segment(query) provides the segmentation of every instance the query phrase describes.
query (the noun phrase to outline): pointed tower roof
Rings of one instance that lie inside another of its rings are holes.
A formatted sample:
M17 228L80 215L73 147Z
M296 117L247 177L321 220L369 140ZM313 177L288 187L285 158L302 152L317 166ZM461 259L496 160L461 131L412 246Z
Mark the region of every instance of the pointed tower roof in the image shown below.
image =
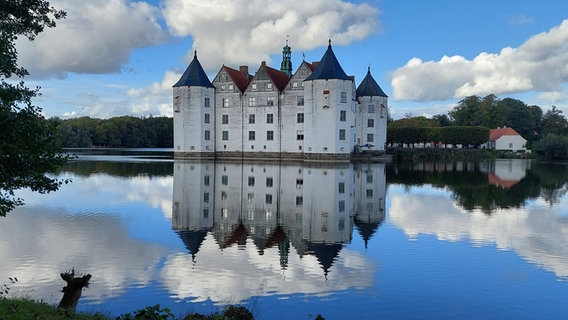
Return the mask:
M351 78L347 76L338 61L332 49L331 44L331 40L329 40L329 44L327 50L311 75L306 78L305 81L309 80L324 79L337 79L350 80Z
M193 59L177 83L172 87L190 86L194 86L209 87L214 88L213 84L211 83L202 67L197 58L197 53L196 50Z
M388 97L373 78L370 72L370 66L366 75L356 90L356 97L365 96L375 96Z

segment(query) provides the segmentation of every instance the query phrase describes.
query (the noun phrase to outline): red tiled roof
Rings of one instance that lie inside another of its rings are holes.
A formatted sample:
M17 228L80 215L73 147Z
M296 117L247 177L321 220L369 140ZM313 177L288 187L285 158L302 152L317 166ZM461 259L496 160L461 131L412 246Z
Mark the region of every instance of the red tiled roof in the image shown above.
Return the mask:
M245 78L245 76L241 71L233 69L224 65L222 67L242 93L243 92L245 91L253 76L249 74Z
M267 73L276 87L277 87L280 92L282 92L289 80L289 79L288 75L284 72L264 65L266 69Z
M509 127L505 127L503 128L491 129L490 132L489 142L493 142L499 139L500 137L505 136L521 136L515 130Z
M504 188L509 188L516 184L519 181L513 180L508 180L502 179L495 174L493 173L489 173L488 176L488 180L490 184L498 186Z

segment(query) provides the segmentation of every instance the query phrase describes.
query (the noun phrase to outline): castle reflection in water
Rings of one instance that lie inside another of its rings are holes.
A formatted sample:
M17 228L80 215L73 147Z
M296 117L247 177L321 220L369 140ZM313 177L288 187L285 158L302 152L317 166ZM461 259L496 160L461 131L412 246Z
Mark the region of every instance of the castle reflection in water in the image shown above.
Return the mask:
M344 245L351 242L354 226L358 231L366 245L385 218L386 177L384 163L303 163L297 164L269 162L264 163L198 161L175 161L174 165L174 178L172 226L181 238L194 259L198 259L199 249L208 234L212 234L220 250L234 245L241 246L251 239L261 256L266 248L277 247L280 257L280 267L286 269L291 246L301 256L314 254L326 275Z

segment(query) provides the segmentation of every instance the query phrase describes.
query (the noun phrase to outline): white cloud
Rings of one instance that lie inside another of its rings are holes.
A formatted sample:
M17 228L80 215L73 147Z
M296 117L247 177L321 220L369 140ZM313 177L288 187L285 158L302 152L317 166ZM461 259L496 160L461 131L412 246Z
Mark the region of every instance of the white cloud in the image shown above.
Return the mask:
M420 234L426 234L435 235L438 239L448 241L459 241L463 239L468 239L475 245L487 245L494 244L497 248L505 250L512 250L528 261L555 273L559 277L568 278L568 248L565 244L568 240L568 222L559 210L562 206L550 208L548 204L542 201L528 205L524 208L504 209L499 209L488 215L478 210L467 212L455 206L448 195L425 195L409 193L397 193L390 191L391 206L389 212L390 222L399 227L410 237L416 237ZM423 203L429 203L426 208Z
M568 20L564 20L561 24L545 32L538 34L530 38L518 48L505 47L497 54L483 52L472 60L468 60L460 56L444 57L438 61L423 61L417 58L413 58L404 66L394 71L392 82L395 100L404 100L427 101L461 98L471 95L480 95L534 91L560 91L563 83L568 81L568 51Z
M144 2L130 2L126 0L95 0L85 1L63 0L54 0L51 4L56 8L67 12L67 18L57 22L57 27L45 30L32 43L22 36L18 41L17 46L21 65L27 68L32 77L43 77L54 76L63 77L69 72L94 74L118 72L127 61L132 50L139 48L157 44L166 39L165 34L157 22L159 15L158 9Z
M179 36L192 36L194 40L192 49L188 54L188 60L195 49L200 57L208 57L200 60L206 70L217 71L223 63L234 66L245 64L254 66L263 61L270 63L270 54L281 52L286 36L290 35L290 43L294 50L308 50L326 44L331 35L334 43L343 45L365 38L378 29L378 10L367 4L355 4L338 0L293 0L289 1L263 0L208 1L194 0L165 0L163 14L171 32Z

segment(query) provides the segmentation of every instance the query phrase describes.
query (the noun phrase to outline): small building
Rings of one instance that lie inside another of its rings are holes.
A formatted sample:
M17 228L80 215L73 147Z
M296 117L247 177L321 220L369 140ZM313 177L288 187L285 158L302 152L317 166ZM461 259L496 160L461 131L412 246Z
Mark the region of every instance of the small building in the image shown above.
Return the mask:
M514 152L526 152L526 140L517 132L513 129L509 127L501 127L490 130L490 134L488 146L490 149L501 150L506 150Z

